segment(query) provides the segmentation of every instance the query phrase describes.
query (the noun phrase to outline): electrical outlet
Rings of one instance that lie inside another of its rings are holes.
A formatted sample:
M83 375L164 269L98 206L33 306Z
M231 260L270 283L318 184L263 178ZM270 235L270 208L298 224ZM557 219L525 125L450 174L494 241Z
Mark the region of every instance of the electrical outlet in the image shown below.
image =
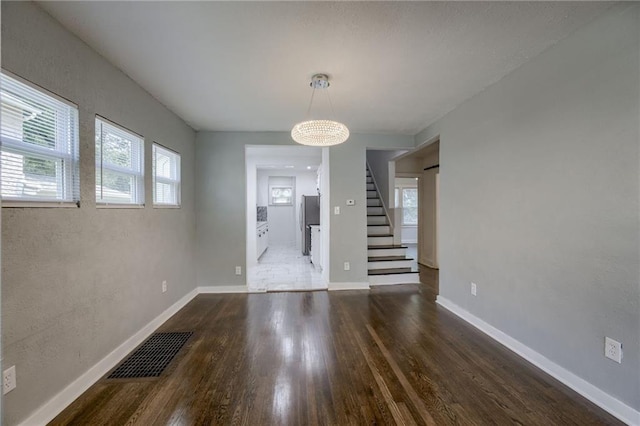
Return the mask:
M162 291L164 294L167 290L167 282L165 279L162 283Z
M334 213L335 215L339 215L340 213L340 208L339 206L335 206L334 209Z
M235 269L235 275L242 275L242 270L241 266L236 266Z
M344 262L344 269L345 271L349 271L350 269L350 262Z
M472 295L476 296L477 294L477 287L476 283L472 282L471 283L471 290L470 290Z
M3 395L7 393L16 388L16 370L15 366L12 366L3 372Z
M622 344L608 337L605 337L605 348L604 346L605 357L606 357L618 363L621 363L622 357Z

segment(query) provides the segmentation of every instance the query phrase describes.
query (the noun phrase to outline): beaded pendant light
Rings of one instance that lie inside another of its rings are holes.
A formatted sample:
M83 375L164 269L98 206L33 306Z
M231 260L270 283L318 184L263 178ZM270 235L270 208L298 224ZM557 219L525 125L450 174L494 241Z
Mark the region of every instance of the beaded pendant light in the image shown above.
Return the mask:
M309 146L324 147L340 144L346 141L349 137L349 129L343 124L336 121L323 119L317 120L307 120L296 124L293 128L291 132L292 139L300 144ZM328 76L324 74L317 74L313 76L310 85L313 89L307 113L307 117L309 116L313 102L316 90L324 89L327 93L332 115L334 112L328 92L329 82Z

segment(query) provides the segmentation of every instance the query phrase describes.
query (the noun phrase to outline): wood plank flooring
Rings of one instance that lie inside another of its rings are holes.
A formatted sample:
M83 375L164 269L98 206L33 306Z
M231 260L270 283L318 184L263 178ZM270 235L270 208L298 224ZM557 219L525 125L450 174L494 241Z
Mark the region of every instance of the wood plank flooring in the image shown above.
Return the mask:
M194 331L194 335L161 377L153 380L100 380L49 424L58 425L394 425L593 425L622 423L434 303L437 290L437 271L422 269L423 284L377 288L367 291L200 295L163 325L158 331Z

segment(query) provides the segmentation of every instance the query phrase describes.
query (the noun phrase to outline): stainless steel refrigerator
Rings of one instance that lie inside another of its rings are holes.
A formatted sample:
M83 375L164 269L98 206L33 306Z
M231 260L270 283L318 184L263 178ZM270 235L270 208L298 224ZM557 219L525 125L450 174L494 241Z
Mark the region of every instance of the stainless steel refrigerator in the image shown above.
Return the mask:
M302 253L309 256L311 247L311 232L310 225L320 225L320 215L319 196L307 196L303 195L302 197L300 209L300 226L302 238Z

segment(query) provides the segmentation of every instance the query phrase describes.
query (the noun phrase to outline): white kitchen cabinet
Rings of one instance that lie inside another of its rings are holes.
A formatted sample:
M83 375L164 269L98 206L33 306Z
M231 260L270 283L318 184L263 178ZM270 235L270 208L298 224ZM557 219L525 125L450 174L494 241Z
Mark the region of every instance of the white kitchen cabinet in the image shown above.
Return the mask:
M322 260L321 237L320 226L313 225L310 226L311 232L311 244L310 259L311 263L313 263L315 268L321 270Z
M257 258L259 259L261 255L265 252L268 247L269 231L268 226L268 222L258 222L256 230L256 240Z

